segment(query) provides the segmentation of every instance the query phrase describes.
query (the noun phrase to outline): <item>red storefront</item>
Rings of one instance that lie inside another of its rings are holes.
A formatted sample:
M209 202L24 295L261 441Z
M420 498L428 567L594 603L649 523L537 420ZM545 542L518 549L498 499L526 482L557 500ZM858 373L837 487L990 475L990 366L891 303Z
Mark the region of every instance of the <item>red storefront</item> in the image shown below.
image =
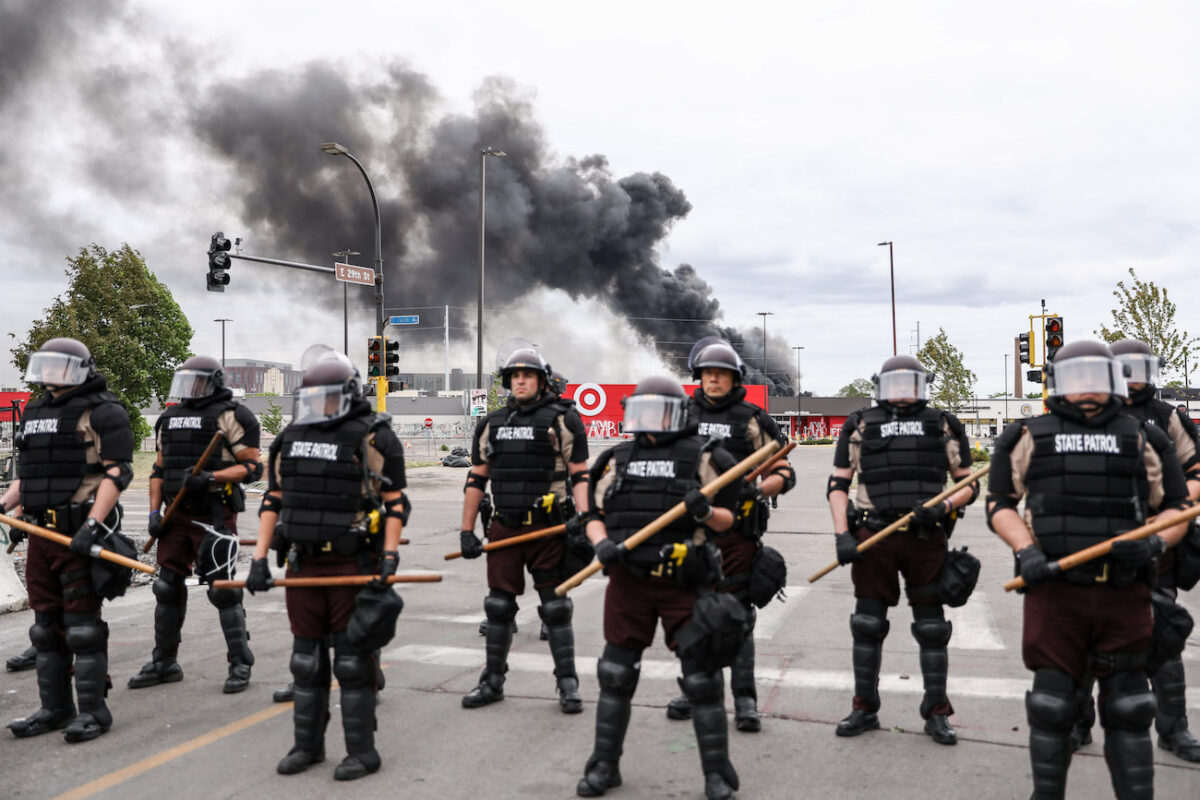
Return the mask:
M585 383L581 384L568 384L564 396L575 400L576 406L583 420L589 438L616 438L623 435L621 428L624 416L622 400L633 393L636 384L607 384ZM765 385L746 385L746 400L762 408L766 408ZM699 384L683 384L683 389L690 395Z

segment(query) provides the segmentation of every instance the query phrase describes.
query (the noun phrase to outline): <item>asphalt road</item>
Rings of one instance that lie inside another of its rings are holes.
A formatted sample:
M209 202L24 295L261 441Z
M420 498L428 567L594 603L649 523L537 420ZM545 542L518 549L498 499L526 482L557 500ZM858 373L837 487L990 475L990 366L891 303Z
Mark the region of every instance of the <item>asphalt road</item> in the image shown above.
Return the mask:
M477 633L485 587L483 561L443 561L442 554L456 549L463 470L432 467L411 470L409 491L416 509L406 534L414 543L401 551L402 569L443 572L442 583L400 587L406 603L396 638L384 653L387 687L382 694L377 745L385 763L379 774L350 784L334 783L332 769L344 754L336 708L327 736L328 761L299 776L279 777L273 767L292 745L290 706L271 703L271 692L288 681L289 636L281 589L246 599L256 661L251 688L241 695L221 694L227 664L215 609L193 588L180 656L186 679L179 683L131 692L124 684L150 656L154 597L144 584L108 606L114 728L95 742L68 746L57 733L21 741L0 733L0 775L4 797L268 797L571 798L591 746L596 686L593 663L602 649L601 606L605 580L596 576L573 593L584 714L566 717L558 711L548 649L539 639L535 594L522 597L504 702L483 709L463 710L458 699L473 686L483 665L483 641ZM848 618L854 604L848 574L841 569L810 586L806 577L833 559L824 489L833 449L808 446L792 453L801 484L781 501L768 537L790 562L788 599L760 613L757 635L760 708L766 716L761 734L731 733L732 759L742 778L741 798L1026 798L1031 790L1023 696L1031 681L1020 660L1020 598L999 588L1011 574L1011 558L974 508L954 534L984 561L980 587L965 608L955 609L949 688L960 738L958 747L938 746L920 731L921 680L906 607L894 610L881 681L883 730L848 740L833 736L834 723L849 711L852 688ZM703 785L691 724L667 720L662 707L675 692L675 660L660 642L646 652L622 765L625 784L608 795L620 798L700 798ZM1069 798L1111 796L1099 730L1096 743L1081 750L1071 767ZM1156 783L1160 799L1200 795L1200 769L1156 749ZM38 708L35 673L0 673L0 719L18 718ZM29 611L0 616L0 656L26 648ZM145 499L129 496L127 531L136 536L144 531ZM1200 675L1200 641L1193 637L1184 658L1192 676ZM255 530L254 514L242 516L243 535ZM1200 691L1188 692L1193 717L1200 708ZM1196 615L1200 604L1184 599Z

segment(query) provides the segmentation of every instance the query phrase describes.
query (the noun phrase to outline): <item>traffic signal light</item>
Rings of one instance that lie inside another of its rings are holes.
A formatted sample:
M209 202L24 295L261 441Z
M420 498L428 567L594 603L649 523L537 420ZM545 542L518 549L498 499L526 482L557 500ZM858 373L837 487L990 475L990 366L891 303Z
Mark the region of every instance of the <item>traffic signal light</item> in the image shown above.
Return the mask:
M1048 363L1053 359L1058 350L1062 347L1064 342L1063 333L1063 321L1061 317L1050 316L1045 319L1045 361Z
M211 292L224 292L224 287L230 283L230 277L227 271L231 260L227 253L231 248L231 242L219 231L212 235L208 256L207 290Z
M368 340L368 375L373 378L383 375L383 341L382 337L373 337Z
M1040 369L1028 370L1026 373L1026 380L1032 383L1043 383L1043 370L1039 368Z
M1031 364L1030 333L1020 333L1018 337L1018 341L1019 357L1020 363Z

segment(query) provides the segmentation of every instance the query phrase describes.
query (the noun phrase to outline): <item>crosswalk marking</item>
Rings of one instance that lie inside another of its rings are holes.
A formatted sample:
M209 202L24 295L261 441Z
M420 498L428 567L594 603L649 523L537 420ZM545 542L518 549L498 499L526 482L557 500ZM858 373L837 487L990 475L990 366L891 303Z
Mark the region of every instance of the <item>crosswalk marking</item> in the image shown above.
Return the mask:
M784 590L787 599L785 603L776 600L758 611L754 635L755 640L770 640L778 631L788 614L800 605L811 587L798 585L787 585Z
M782 669L776 666L760 664L755 671L759 683L775 684L792 689L853 692L853 676L851 670ZM483 662L483 654L480 649L416 644L407 644L384 651L384 660L464 668L480 668ZM1031 678L1001 678L958 676L951 673L948 689L952 697L972 697L1022 701L1031 684ZM514 652L509 654L508 664L511 671L552 674L554 666L549 654ZM880 675L879 691L886 694L923 695L923 684L919 678L903 677L895 672ZM676 660L642 660L641 678L672 681L678 676L679 666ZM576 657L576 667L581 674L595 674L596 658ZM1200 688L1188 688L1187 695L1189 708L1200 709Z
M946 617L953 622L953 632L948 648L963 650L1002 650L1006 647L998 632L991 609L987 593L976 590L965 605L957 608L946 607Z

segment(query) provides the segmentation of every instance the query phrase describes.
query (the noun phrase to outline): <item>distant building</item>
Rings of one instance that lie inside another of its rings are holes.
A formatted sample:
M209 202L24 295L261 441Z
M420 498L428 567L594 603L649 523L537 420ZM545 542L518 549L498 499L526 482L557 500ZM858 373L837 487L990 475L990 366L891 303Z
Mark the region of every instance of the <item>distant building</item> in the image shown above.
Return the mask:
M289 395L299 386L304 372L292 368L290 364L275 362L245 359L227 359L225 363L226 384L230 387L244 390L246 394L260 394L270 392L280 395Z

